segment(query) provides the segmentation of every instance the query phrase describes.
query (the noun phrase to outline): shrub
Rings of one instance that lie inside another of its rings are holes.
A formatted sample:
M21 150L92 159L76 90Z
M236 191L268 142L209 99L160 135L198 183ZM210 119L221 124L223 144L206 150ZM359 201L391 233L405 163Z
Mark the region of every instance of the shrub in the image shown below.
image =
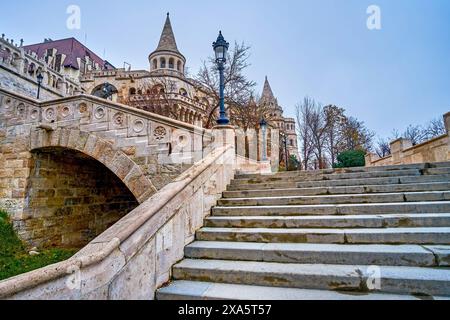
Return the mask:
M351 151L346 151L339 154L337 158L338 162L339 163L333 164L334 169L335 168L342 168L357 167L361 167L365 166L365 152L361 150L349 150Z

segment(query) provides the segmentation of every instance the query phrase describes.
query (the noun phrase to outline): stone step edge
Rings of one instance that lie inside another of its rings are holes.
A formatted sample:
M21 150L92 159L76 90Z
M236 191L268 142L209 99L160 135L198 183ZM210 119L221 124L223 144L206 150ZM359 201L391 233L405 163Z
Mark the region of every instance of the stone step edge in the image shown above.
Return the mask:
M321 187L299 188L285 188L263 189L242 190L230 191L223 191L224 199L231 199L234 197L224 197L227 195L242 193L252 193L259 192L263 193L278 192L276 193L298 191L299 193L303 191L316 191L323 190L328 192L333 189L340 189L342 190L354 188L359 188L370 189L363 194L374 194L387 193L380 191L371 191L370 188L388 187L394 187L403 186L407 187L412 186L432 186L446 184L450 184L450 180L448 183L444 182L432 182L418 183L398 184L394 184L366 185L343 186L329 187ZM360 192L354 193L339 193L335 195L345 195L362 194ZM394 191L389 193L414 192L423 192L421 191ZM435 191L446 191L450 189L444 189L442 190L432 190ZM323 195L334 195L333 193L329 194L320 194ZM247 198L254 198L252 197L244 197ZM423 191L427 191L425 188Z
M410 295L404 295L384 293L376 293L360 294L341 292L329 290L303 289L276 287L257 286L237 284L232 284L196 281L178 280L170 283L166 286L159 289L156 294L157 300L243 300L257 301L260 300L317 300L400 300L422 300L426 299L445 300L450 300L450 297L422 297Z
M419 266L418 261L422 267L450 267L450 245L437 245L439 246L414 244L408 245L358 244L334 244L312 243L271 243L249 242L207 241L196 241L185 247L185 258L192 259L232 260L245 261L296 263L293 255L299 255L309 253L314 253L315 257L322 254L326 260L329 254L341 255L345 254L350 255L385 255L389 257L394 257L401 260L401 263L406 263L401 259L405 255L416 255L416 260L413 262L407 261L409 264L388 264L393 266L397 265L402 266ZM217 258L211 257L210 253L217 254L219 251L219 257L224 257L228 255L224 254L220 255L221 250L244 253L239 258L233 257L231 253L228 258ZM197 251L204 251L207 255L201 254ZM268 253L267 257L264 253Z
M389 293L435 295L450 295L450 270L445 268L441 269L416 267L392 266L333 265L329 264L295 264L260 262L191 259L185 259L173 267L173 280L198 280L214 282L218 278L225 283L234 283L238 281L242 284L265 286L302 288L307 289L332 290L341 290L357 292L374 292L367 287L368 279L374 276L375 267L380 276L381 286L378 290Z

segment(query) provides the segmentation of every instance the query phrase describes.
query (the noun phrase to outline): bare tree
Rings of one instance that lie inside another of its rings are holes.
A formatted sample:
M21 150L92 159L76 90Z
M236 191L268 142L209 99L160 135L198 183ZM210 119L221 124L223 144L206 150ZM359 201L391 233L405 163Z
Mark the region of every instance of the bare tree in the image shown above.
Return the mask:
M424 129L419 125L409 125L406 130L403 134L402 137L411 141L413 145L416 145L421 143L426 140L426 135Z
M170 117L176 120L180 120L180 115L174 107L174 101L171 96L176 90L176 85L175 81L167 77L156 77L148 80L140 87L135 89L136 91L128 96L123 102L128 105L132 106L136 108L151 112Z
M309 124L311 120L312 116L313 108L315 108L315 101L309 97L305 97L302 103L296 105L296 113L297 127L298 135L300 139L300 147L302 155L302 165L305 171L306 170L310 169L310 163L312 162L313 148L313 143Z
M346 122L345 110L334 105L325 106L323 111L325 115L326 123L326 133L325 131L326 139L326 150L329 155L331 164L334 164L338 155L342 151L344 146L343 141L343 136L342 134L344 126Z
M426 137L426 139L432 139L439 136L446 134L446 130L445 125L443 118L437 118L432 120L428 123L424 129L424 133Z
M387 140L382 138L379 138L376 144L375 151L377 155L381 158L383 158L388 156L391 154L390 141Z
M224 72L225 92L225 104L229 109L247 105L253 96L254 88L257 84L253 81L248 79L244 72L246 68L250 65L248 61L250 56L249 52L250 48L243 43L241 44L235 43L233 50L229 52ZM209 58L206 62L204 62L195 79L197 85L207 92L207 94L213 103L207 112L207 120L206 127L211 127L217 116L217 110L219 106L219 73L217 64L213 58Z
M373 140L375 133L365 127L364 123L360 121L353 117L347 117L344 126L344 133L343 131L344 141L345 145L344 150L361 150L368 151L372 150L373 146Z

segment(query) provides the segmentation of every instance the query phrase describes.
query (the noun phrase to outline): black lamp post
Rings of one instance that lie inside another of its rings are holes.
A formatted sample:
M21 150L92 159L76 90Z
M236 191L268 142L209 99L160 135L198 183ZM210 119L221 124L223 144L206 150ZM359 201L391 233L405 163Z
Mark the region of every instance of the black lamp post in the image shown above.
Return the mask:
M220 30L219 35L217 39L213 44L213 48L215 53L216 61L217 62L220 75L220 99L219 103L220 107L220 116L217 122L220 125L228 125L230 121L227 117L225 108L224 95L224 66L226 62L227 52L229 47L229 43L225 41L225 40Z
M37 78L38 86L37 95L37 99L41 98L40 97L40 90L42 83L44 77L43 77L42 73L38 73Z
M267 146L266 139L267 123L265 119L263 117L260 123L260 127L262 131L263 147L262 161L267 161Z

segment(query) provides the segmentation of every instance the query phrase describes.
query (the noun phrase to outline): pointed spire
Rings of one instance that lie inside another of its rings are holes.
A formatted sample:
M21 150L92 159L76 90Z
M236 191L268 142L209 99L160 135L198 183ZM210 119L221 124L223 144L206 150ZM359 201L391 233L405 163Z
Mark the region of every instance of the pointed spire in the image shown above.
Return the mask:
M170 13L167 13L167 17L165 23L160 39L159 44L155 52L160 51L169 51L173 52L178 53L180 54L179 50L178 50L175 38L171 24L170 17Z
M268 102L272 102L272 101L276 100L272 90L267 76L266 76L263 90L261 98Z

